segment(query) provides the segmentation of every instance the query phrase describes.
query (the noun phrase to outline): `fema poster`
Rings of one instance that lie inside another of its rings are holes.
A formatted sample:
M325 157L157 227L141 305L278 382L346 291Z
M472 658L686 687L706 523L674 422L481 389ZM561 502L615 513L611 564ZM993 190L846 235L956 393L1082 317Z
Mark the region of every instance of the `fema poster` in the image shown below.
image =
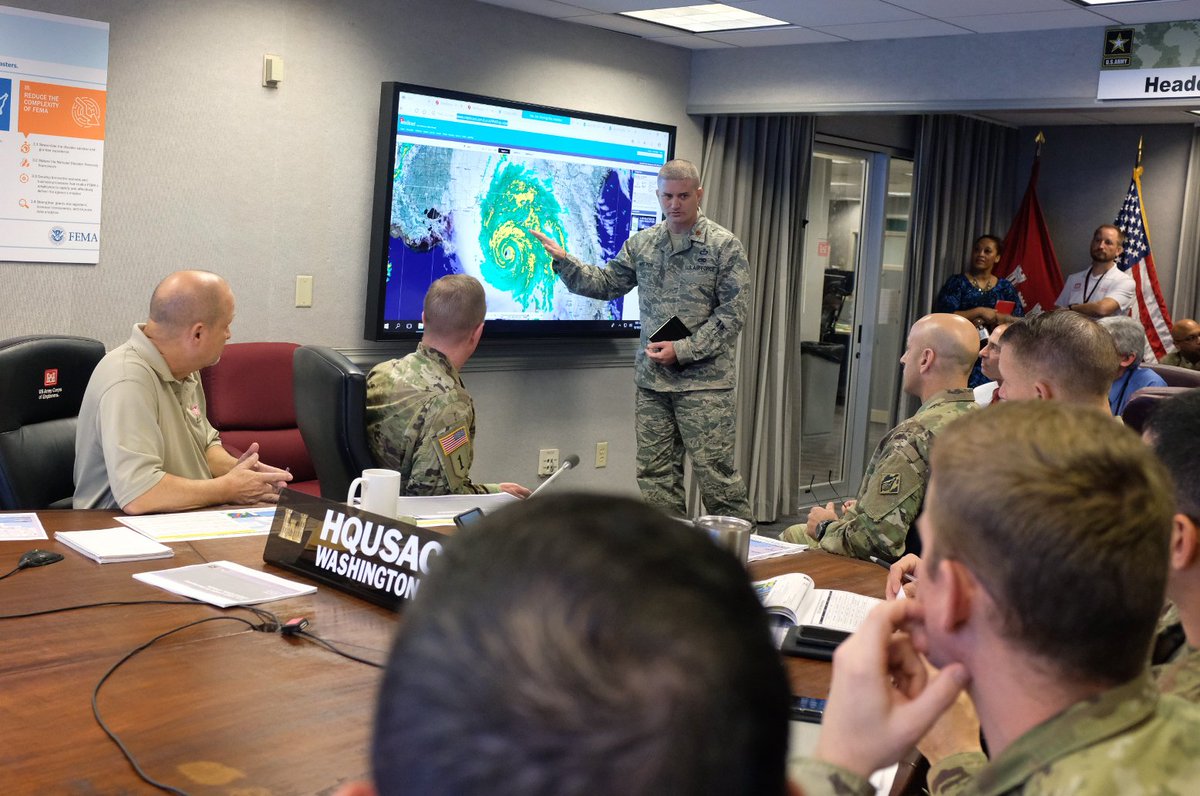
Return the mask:
M0 261L96 264L99 259L102 169L105 125L109 25L104 23L0 6Z
M1106 28L1097 95L1097 99L1175 99L1200 97L1200 21L1180 21Z

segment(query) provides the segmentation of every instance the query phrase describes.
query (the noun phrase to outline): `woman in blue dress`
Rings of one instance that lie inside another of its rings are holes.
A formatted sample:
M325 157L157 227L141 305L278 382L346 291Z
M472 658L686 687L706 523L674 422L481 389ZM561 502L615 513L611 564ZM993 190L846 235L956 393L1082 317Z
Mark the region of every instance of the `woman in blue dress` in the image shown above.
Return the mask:
M977 239L974 245L971 259L965 272L952 276L940 290L935 306L935 311L959 314L974 323L980 330L981 344L995 326L1009 323L1025 314L1015 286L1006 279L995 276L992 272L999 261L1003 247L1002 241L994 235L986 234ZM987 382L988 378L982 374L978 359L970 375L969 386L974 387ZM998 301L1009 301L1014 305L1009 313L997 312L995 308Z

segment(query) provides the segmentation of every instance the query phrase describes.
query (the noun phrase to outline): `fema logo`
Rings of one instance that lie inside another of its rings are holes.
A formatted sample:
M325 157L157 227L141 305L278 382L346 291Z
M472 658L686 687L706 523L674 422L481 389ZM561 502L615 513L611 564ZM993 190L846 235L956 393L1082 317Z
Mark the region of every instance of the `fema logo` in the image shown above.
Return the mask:
M64 242L66 234L64 228L56 226L50 229L48 233L49 240L56 245L60 245Z

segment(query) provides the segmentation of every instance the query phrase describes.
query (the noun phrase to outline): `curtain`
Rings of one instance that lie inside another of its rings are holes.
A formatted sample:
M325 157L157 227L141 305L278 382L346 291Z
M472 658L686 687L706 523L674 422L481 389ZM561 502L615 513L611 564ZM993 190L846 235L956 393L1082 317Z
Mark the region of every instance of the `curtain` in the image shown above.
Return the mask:
M707 117L701 166L705 214L736 234L747 250L752 280L751 306L738 345L737 430L736 463L747 484L752 509L759 521L774 522L780 514L796 514L800 440L799 327L796 321L800 300L803 237L815 124L812 116Z
M1181 319L1195 319L1200 305L1200 279L1196 273L1200 264L1200 188L1200 126L1193 129L1192 143L1187 172L1182 224L1174 287L1174 299L1171 310L1172 318L1177 321Z
M972 244L978 236L989 232L1003 239L1012 219L1014 175L1017 130L959 115L926 115L920 119L914 167L912 228L908 243L907 295L904 329L932 310L940 286L966 266ZM919 404L918 399L899 394L898 417L909 417Z

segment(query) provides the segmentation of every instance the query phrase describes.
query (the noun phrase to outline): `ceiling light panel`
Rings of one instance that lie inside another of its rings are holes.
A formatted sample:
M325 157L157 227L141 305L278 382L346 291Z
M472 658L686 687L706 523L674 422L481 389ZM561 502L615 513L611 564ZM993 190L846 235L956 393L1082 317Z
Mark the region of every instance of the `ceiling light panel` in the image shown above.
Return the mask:
M787 25L789 23L783 21L719 3L709 3L703 5L621 12L623 15L691 32L706 32L764 28Z

